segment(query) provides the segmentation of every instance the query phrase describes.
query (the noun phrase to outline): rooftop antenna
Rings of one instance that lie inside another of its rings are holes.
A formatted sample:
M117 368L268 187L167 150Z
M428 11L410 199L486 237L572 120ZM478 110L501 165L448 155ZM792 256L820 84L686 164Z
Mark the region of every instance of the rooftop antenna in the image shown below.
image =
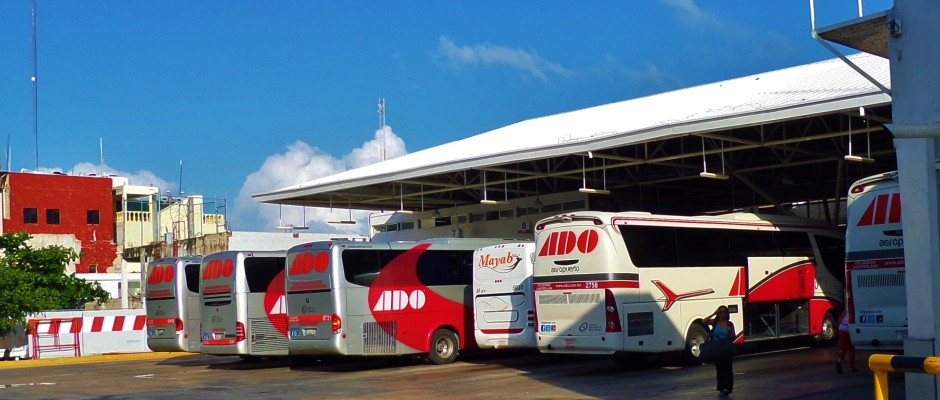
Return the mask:
M382 139L381 149L380 156L381 161L386 161L386 130L385 105L385 101L384 97L379 99L378 107L379 123L379 128L381 133Z
M104 164L103 145L103 138L99 137L99 145L100 159L99 172L99 176L104 176L103 169Z
M37 5L36 0L32 0L32 49L33 73L31 78L33 85L33 126L35 141L35 169L39 171L39 157L38 134L38 74L37 51L37 22Z
M6 151L7 166L6 171L10 171L11 165L11 154L12 156L11 143L10 134L8 134L7 142Z
M179 189L179 195L182 199L184 193L182 184L183 164L183 160L181 159L179 163L180 167L180 175L179 182L180 180Z

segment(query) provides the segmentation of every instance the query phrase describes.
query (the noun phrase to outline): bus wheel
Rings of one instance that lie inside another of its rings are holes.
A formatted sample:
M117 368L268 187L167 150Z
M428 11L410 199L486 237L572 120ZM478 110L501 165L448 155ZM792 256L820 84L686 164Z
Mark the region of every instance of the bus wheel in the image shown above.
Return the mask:
M814 338L816 343L821 344L829 344L836 339L837 326L836 320L832 313L828 312L824 316L821 328L821 332Z
M708 331L703 325L696 323L690 327L686 337L686 345L682 355L683 362L689 365L698 365L702 364L698 357L700 353L699 346L707 340L708 336Z
M435 365L448 364L454 362L457 356L459 343L455 333L447 329L438 329L432 336L430 352L427 357L429 363Z

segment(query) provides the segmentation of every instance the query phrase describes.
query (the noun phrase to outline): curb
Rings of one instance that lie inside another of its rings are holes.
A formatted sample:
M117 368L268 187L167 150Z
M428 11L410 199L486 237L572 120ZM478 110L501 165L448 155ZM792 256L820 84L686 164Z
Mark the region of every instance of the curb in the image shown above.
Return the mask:
M173 352L143 352L141 353L119 353L83 356L77 357L64 357L54 358L34 359L15 361L10 360L6 361L0 361L0 370L6 369L36 367L45 366L78 364L111 361L136 360L168 358L176 356L191 355L197 353Z

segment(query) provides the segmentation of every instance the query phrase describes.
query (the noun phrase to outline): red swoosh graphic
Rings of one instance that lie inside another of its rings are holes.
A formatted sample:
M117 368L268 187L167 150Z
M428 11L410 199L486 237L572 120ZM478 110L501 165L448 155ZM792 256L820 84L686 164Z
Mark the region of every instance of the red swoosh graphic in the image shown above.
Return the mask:
M653 280L652 283L660 289L666 297L666 301L663 308L663 312L669 310L676 301L687 298L710 294L714 293L714 289L704 289L677 294L670 289L663 283L657 280Z

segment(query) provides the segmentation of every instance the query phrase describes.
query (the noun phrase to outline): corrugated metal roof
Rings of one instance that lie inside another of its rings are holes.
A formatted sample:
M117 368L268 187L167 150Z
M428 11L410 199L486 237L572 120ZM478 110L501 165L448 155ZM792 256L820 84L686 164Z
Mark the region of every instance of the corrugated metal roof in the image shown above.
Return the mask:
M481 167L507 162L555 156L689 134L698 131L711 131L778 120L816 115L861 106L883 105L890 102L890 97L838 58L614 103L524 121L382 162L254 196L257 201L276 203L301 196L366 185ZM885 59L860 52L847 58L884 85L890 87L889 63Z

